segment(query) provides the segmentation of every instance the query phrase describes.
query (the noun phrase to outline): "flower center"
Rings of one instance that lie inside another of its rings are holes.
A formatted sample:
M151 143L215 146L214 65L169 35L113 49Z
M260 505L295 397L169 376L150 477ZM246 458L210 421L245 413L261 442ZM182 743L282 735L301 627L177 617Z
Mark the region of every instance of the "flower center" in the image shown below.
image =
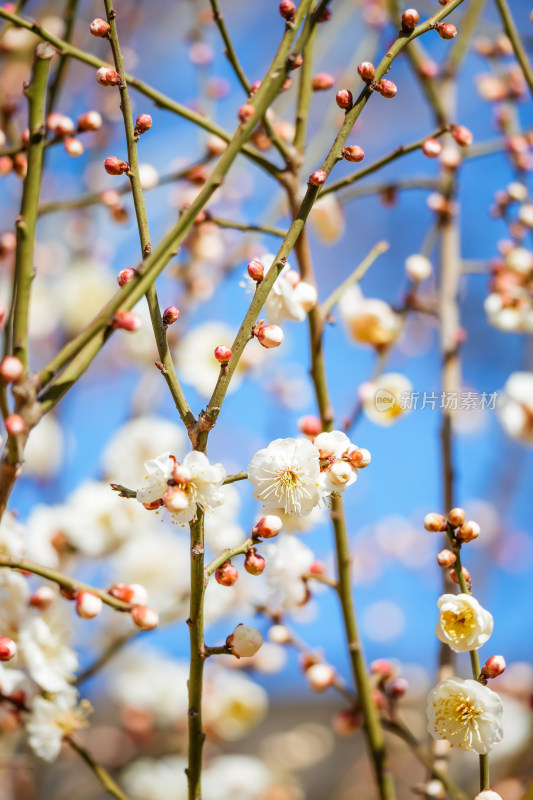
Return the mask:
M272 478L267 479L267 485L261 494L261 499L265 501L274 496L276 499L276 505L283 508L286 513L300 513L302 506L302 500L311 496L309 487L315 483L308 478L299 466L289 465L274 471Z
M476 621L473 613L471 609L465 608L458 612L448 611L444 611L442 615L443 628L448 636L455 642L459 641L467 637L476 627Z
M466 749L471 749L474 737L481 743L478 718L484 713L483 708L476 706L474 702L469 696L460 694L453 694L441 700L438 709L436 704L435 726L439 731L441 737L448 738L455 737L452 746L456 743L456 737L460 735L459 747Z

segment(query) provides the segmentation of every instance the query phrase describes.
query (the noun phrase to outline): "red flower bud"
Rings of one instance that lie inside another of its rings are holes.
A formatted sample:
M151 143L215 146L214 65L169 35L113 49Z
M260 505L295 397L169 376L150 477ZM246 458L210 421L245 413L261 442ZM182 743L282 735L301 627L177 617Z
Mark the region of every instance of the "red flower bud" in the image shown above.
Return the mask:
M110 26L107 21L100 18L95 18L90 24L89 28L92 35L96 37L103 38L107 37L110 30Z
M15 642L8 637L0 637L0 661L5 662L10 660L16 656L17 650L17 646Z
M78 615L82 618L87 619L91 619L99 615L102 611L103 603L100 597L91 592L81 591L76 599L76 610Z
M334 83L334 78L330 74L326 73L319 73L312 78L312 89L315 91L319 91L328 90L333 87Z
M310 175L308 181L311 185L316 186L322 186L325 182L327 178L327 173L323 170L317 170Z
M271 324L261 326L257 329L254 329L254 334L261 345L268 349L280 346L283 341L284 337L283 331L279 326Z
M214 354L216 359L220 364L225 365L230 361L232 354L231 348L225 345L220 345L215 348Z
M415 28L419 21L419 14L417 10L413 9L408 9L403 12L401 20L402 28L407 31L411 31Z
M280 518L274 515L268 515L261 518L253 529L253 534L255 537L266 538L273 538L282 530L282 523Z
M102 126L102 116L96 111L89 111L79 116L77 122L78 131L82 132L99 130Z
M84 146L81 140L77 138L73 137L68 137L64 139L63 145L66 153L71 157L75 158L83 155L84 151Z
M376 87L377 91L385 98L393 98L397 93L397 86L392 81L388 80L382 80L378 82Z
M244 566L247 572L253 575L259 575L264 571L266 564L265 560L262 556L258 554L255 547L250 547L246 554L244 562Z
M149 130L152 126L152 117L147 114L141 114L137 117L134 131L135 135L140 135L144 133Z
M255 115L256 111L254 106L248 103L241 106L238 110L238 117L241 123L245 123L251 119Z
M5 420L5 425L7 433L11 436L17 436L25 432L26 428L25 422L21 416L17 414L10 414Z
M506 665L504 657L499 655L495 655L488 658L481 671L486 678L494 678L500 675L505 671Z
M374 65L370 62L363 62L359 64L357 70L359 75L364 82L368 83L374 80L375 73L375 69Z
M226 560L215 572L215 579L220 585L229 586L234 585L238 578L238 570L232 565L230 560Z
M124 161L116 157L111 156L107 158L104 162L104 166L107 173L111 175L121 175L129 170L129 165Z
M461 125L453 126L451 133L454 139L459 146L464 147L468 146L472 143L473 139L473 135L471 131L466 127Z
M364 150L359 146L354 145L352 146L345 146L342 150L342 155L346 161L358 163L364 159Z
M143 605L135 605L131 612L132 618L136 626L143 630L151 630L157 627L159 623L159 615L155 610Z
M435 29L440 37L445 40L449 40L454 38L457 34L457 29L453 24L447 23L438 23L435 25Z
M164 325L170 325L177 321L180 315L180 311L174 306L169 306L164 312L162 316L162 320Z
M344 110L348 110L352 108L353 102L353 96L350 90L342 89L337 92L336 97L336 101L338 106Z
M295 3L291 0L282 0L279 6L279 11L282 17L288 22L294 21L295 17Z
M264 274L264 266L262 262L257 259L253 259L248 265L248 273L250 277L255 281L259 282L263 280Z
M132 268L125 268L118 274L117 279L118 284L121 288L129 282L136 275L136 270Z
M442 150L442 145L437 139L431 138L427 138L424 142L422 146L422 151L425 156L429 158L434 158L439 156Z
M122 81L120 75L116 71L111 68L107 67L102 67L97 70L96 77L99 84L103 86L116 86L120 85Z
M24 367L21 361L17 357L11 356L5 356L0 363L0 378L7 383L18 381L22 376L24 372Z
M134 332L140 329L142 325L142 321L140 317L132 311L124 310L119 310L115 312L112 325L115 328L119 328L127 331Z
M322 432L322 422L318 417L311 415L302 416L298 421L298 427L302 434L308 437L313 438Z

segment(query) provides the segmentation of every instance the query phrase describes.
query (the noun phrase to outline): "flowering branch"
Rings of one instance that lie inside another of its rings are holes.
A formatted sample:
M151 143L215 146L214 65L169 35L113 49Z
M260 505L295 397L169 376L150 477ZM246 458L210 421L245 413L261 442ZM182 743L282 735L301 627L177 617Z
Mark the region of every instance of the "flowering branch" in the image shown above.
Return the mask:
M430 139L438 138L449 130L450 126L441 126L434 132L408 145L400 145L395 150L364 168L334 183L329 185L322 190L321 196L340 190L355 183L401 157L421 149L426 141Z
M166 109L190 121L227 142L232 141L232 135L206 117L173 100L152 87L127 73L123 76L128 84L147 97L153 100L158 107ZM32 22L12 13L4 8L0 8L0 17L12 22L15 26L25 28L51 44L59 51L98 69L103 66L107 66L106 62L82 50L59 38L43 28L39 23ZM254 149L243 142L242 147L242 153L275 178L280 170Z
M7 556L0 556L0 568L7 568L35 574L57 584L57 585L71 593L86 592L96 595L107 605L118 611L129 612L132 610L132 605L119 599L114 597L106 591L99 589L77 580L69 577L55 570L24 559L17 559Z
M250 537L241 544L233 548L228 548L225 550L205 567L205 574L207 579L223 564L228 560L242 554L245 554L254 543L254 539Z

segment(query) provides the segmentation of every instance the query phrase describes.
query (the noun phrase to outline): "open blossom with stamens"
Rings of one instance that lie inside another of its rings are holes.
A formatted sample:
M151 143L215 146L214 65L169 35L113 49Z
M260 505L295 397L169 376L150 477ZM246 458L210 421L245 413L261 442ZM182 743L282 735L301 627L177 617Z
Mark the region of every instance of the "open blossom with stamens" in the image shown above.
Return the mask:
M89 704L85 700L77 706L77 691L73 688L69 687L51 698L35 697L32 703L29 720L27 724L30 745L36 754L47 761L55 761L60 751L63 737L70 734L87 725L87 716L91 709Z
M502 739L503 733L501 721L503 710L502 702L498 694L472 679L465 680L454 677L442 682L432 689L428 696L427 707L429 732L436 739L447 739L451 745L468 750L472 749L481 754L486 754L492 749L493 745Z
M475 598L468 594L462 593L458 594L444 594L438 599L439 619L436 630L436 634L440 641L447 644L456 652L465 652L479 649L490 638L493 628L493 617L487 610L483 608Z
M150 504L167 498L166 502L175 522L183 525L195 518L197 505L204 509L212 509L224 502L224 495L219 490L227 474L221 464L211 465L203 453L194 451L187 454L181 465L177 465L175 460L169 453L165 453L145 463L146 473L145 486L137 491L137 500L144 504ZM184 503L176 504L174 495L178 492Z
M254 455L248 467L248 478L254 487L254 497L260 501L265 509L282 509L287 514L302 516L309 514L320 501L321 494L319 451L308 439L303 438L295 439L276 439Z
M351 338L356 342L377 347L388 345L397 339L401 331L402 323L400 316L392 310L389 304L380 299L366 298L358 286L352 286L343 294L338 307L341 318Z

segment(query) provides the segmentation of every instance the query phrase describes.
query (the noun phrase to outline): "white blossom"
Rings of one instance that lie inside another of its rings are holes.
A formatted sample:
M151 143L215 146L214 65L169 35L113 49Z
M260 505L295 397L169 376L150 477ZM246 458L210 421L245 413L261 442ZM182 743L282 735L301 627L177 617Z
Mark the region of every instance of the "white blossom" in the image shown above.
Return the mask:
M186 455L181 465L190 476L188 480L179 485L186 501L186 507L182 510L172 512L172 517L175 522L184 525L195 518L198 505L203 509L213 509L224 502L224 496L220 489L226 477L226 472L221 464L210 464L206 456L198 451L192 451ZM176 463L169 453L165 453L155 459L146 462L145 466L147 474L145 486L137 491L137 500L141 503L151 503L164 497L169 488L168 481L171 477Z
M23 557L26 549L25 544L24 527L18 522L11 512L5 511L0 522L0 555L17 559ZM9 571L5 569L0 570L0 582L3 582Z
M302 604L306 598L307 588L301 577L309 574L311 566L315 560L315 556L311 549L296 537L282 533L274 540L266 544L263 549L266 565L264 574L269 592L267 604L276 610L280 609L291 610Z
M527 445L533 445L533 372L515 372L510 375L498 399L497 411L500 421L506 432L511 438L516 439Z
M493 627L493 617L473 596L463 593L458 594L444 594L438 599L439 615L436 633L440 641L447 644L456 652L465 652L479 649L490 637Z
M357 479L358 471L346 460L350 453L357 449L350 441L347 435L341 431L321 432L314 440L314 445L318 448L320 455L327 463L323 465L321 472L321 483L325 494L329 495L333 492L342 493L346 487L352 485Z
M188 796L187 781L185 771L188 762L185 758L176 756L168 756L159 759L143 758L132 763L122 772L122 782L129 797L133 800L187 800Z
M244 737L249 731L263 720L268 710L268 695L264 689L245 675L225 669L219 668L207 674L204 689L204 705L203 712L206 725L211 730L220 738L227 741L235 741Z
M287 514L308 515L321 499L320 466L318 449L306 438L295 439L275 439L268 447L258 451L253 457L248 467L248 479L255 488L254 495L270 513L275 513L280 507Z
M170 727L186 719L188 707L187 685L188 667L184 662L174 661L156 652L133 650L121 659L112 677L111 686L113 698L126 706L153 714L154 723L159 726Z
M388 426L395 423L401 417L410 411L409 398L413 388L409 380L403 375L399 373L386 373L373 381L362 384L360 388L360 395L364 413L373 422L381 426Z
M54 761L60 753L63 737L85 726L87 714L89 710L88 705L77 705L77 692L73 687L68 687L60 693L50 697L37 696L33 699L27 724L28 740L31 747L37 755L47 761Z
M69 647L66 641L68 632L58 614L46 620L42 617L29 617L24 623L19 633L18 641L19 651L19 663L25 666L33 679L41 688L48 692L62 692L68 688L78 665L76 653Z
M428 730L435 739L447 739L451 745L468 750L472 749L481 754L488 753L496 742L501 740L503 733L501 722L503 708L500 697L493 691L474 680L453 677L442 682L429 692L427 703Z
M357 285L348 288L341 298L338 305L340 315L350 337L356 342L373 346L381 346L390 344L396 340L401 330L402 324L401 317L393 311L389 304L382 300L365 298L361 290Z
M265 310L269 322L280 326L284 321L289 320L301 322L305 319L307 313L317 302L316 289L310 283L300 280L298 273L291 269L290 265L286 264L274 284L265 303ZM275 254L266 254L259 259L265 268L265 274L275 260Z

